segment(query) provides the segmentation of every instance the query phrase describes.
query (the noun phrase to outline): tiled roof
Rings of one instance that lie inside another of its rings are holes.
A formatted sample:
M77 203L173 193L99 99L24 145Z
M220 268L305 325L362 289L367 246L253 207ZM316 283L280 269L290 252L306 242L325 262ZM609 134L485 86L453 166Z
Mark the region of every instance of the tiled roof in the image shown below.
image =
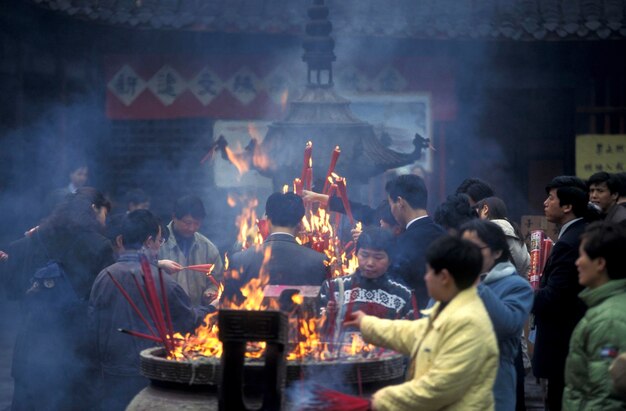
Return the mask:
M335 35L376 36L433 39L503 39L526 40L591 39L626 38L626 25L625 18L626 0L327 0ZM179 29L218 32L301 34L306 20L306 11L313 0L25 0L36 3L43 7L78 18L128 27L163 29Z

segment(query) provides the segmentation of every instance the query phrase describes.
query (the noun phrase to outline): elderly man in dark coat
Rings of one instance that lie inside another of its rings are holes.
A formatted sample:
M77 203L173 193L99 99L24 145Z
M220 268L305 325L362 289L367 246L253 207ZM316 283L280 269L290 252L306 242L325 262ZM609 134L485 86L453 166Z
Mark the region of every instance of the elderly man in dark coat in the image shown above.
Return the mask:
M273 193L266 201L266 212L270 234L261 246L253 247L235 254L230 261L230 273L226 274L225 297L233 297L242 285L259 276L261 269L269 275L269 284L276 285L304 285L321 286L327 275L327 268L324 255L297 243L295 238L305 211L302 199L293 193ZM237 274L232 276L233 271Z

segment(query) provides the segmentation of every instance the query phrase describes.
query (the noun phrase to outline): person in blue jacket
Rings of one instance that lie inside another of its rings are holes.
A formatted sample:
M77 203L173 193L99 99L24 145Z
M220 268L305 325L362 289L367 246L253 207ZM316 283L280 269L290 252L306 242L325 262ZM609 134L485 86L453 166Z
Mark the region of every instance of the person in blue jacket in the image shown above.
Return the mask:
M531 310L533 302L533 291L528 281L517 274L515 267L512 263L508 245L505 234L497 224L486 220L472 220L461 227L460 233L462 237L474 243L480 247L483 258L483 264L478 291L492 322L497 339L500 353L498 371L494 387L495 411L504 411L515 410L516 396L516 377L515 360L520 349L522 330Z

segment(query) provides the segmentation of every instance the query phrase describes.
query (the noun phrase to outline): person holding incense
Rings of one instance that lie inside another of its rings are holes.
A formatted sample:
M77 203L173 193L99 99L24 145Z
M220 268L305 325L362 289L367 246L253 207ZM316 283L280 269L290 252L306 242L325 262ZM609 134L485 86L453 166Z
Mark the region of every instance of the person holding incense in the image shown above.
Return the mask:
M411 357L404 383L383 388L373 395L371 409L375 411L397 410L494 410L493 386L498 368L498 346L489 316L477 291L476 285L482 266L482 258L480 248L469 241L449 236L444 236L434 241L426 253L427 268L425 278L428 294L437 301L430 311L428 316L418 320L396 320L380 319L357 310L343 325L359 327L365 342L394 350Z
M222 279L223 269L223 263L218 248L206 237L198 232L206 215L205 209L201 199L196 196L190 195L179 198L175 203L172 220L168 225L169 237L159 252L160 260L172 260L184 267L202 264L213 264L213 269L210 274L212 278L206 273L187 269L180 270L171 275L189 295L193 305L208 304L219 294L215 282L219 283Z
M381 228L367 228L360 235L356 244L356 252L358 263L358 268L354 274L325 281L321 288L318 300L319 306L325 309L328 319L339 317L341 322L347 314L359 310L371 315L381 318L394 319L412 317L411 292L407 287L389 278L388 271L391 261L390 257L393 246L393 237L391 233Z
M178 283L169 275L159 272L156 260L162 240L161 228L156 217L149 210L136 210L125 215L121 224L121 233L120 240L122 248L117 261L100 272L94 283L89 300L89 313L92 330L95 336L97 361L102 379L102 391L101 410L124 410L133 397L142 389L147 386L149 381L140 374L140 351L155 345L159 337L152 332L161 328L151 318L149 298L143 286L148 282L144 279L140 259L144 254L149 260L149 274L154 280L157 301L167 302L168 313L163 314L165 318L170 318L173 331L182 333L191 332L199 325L208 312L214 311L216 307L193 307L190 298ZM124 292L130 297L132 304L126 299Z
M299 233L301 221L305 213L305 209L302 199L294 193L273 193L267 198L265 212L268 223L269 235L261 246L251 247L233 255L230 261L230 272L235 271L235 276L228 272L225 276L225 289L223 294L224 298L232 298L239 295L238 291L242 285L259 276L262 269L269 275L269 285L303 285L320 286L328 274L325 255L297 243L295 236Z

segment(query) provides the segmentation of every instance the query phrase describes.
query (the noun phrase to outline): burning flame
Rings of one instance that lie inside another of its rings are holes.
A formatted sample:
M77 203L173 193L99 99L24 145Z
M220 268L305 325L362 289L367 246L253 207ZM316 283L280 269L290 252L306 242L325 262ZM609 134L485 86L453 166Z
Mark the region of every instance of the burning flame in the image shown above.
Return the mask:
M248 171L250 167L248 161L247 162L239 149L237 154L226 145L225 150L226 154L229 160L237 169L240 175L240 176L244 174Z
M252 163L257 169L261 170L265 170L269 169L272 164L270 157L266 154L259 143L263 138L260 132L254 123L248 123L248 132L252 140L255 141L254 147L252 155Z
M234 204L239 203L243 205L241 213L237 217L235 222L239 230L238 231L237 241L241 244L242 249L248 248L254 244L263 244L263 238L257 225L258 219L256 211L256 207L258 206L258 200L255 198L249 198L243 195L238 201L229 195L229 206L231 203L231 199Z
M364 342L359 333L347 333L343 332L327 335L327 324L336 320L323 316L318 318L305 309L305 300L302 295L296 294L291 297L294 304L289 321L291 349L287 356L287 360L308 361L324 361L335 360L342 356L365 357L371 355L380 355L381 351ZM358 265L356 256L343 247L331 222L331 215L323 208L308 208L302 220L302 229L296 240L300 243L325 254L333 277L354 273ZM216 312L205 316L205 322L192 334L182 335L178 333L174 336L180 341L168 358L180 360L192 359L199 356L210 357L220 357L222 353L222 345L217 337L218 331ZM239 289L244 297L243 301L231 301L225 298L221 303L221 308L249 310L277 309L278 305L276 300L266 298L263 291L269 282L269 274L266 268L271 258L271 247L265 247L263 254L263 261L258 277L251 280ZM262 241L257 224L257 217L255 209L258 204L257 198L250 198L229 196L228 203L232 206L239 204L244 205L236 221L239 228L238 239L244 248L254 246L259 248ZM254 343L247 346L247 358L259 358L264 354L265 343ZM225 256L225 277L239 278L238 266L230 268L228 256ZM224 291L221 285L218 290L220 295ZM361 224L357 223L355 229L360 230ZM334 173L332 178L341 178Z

